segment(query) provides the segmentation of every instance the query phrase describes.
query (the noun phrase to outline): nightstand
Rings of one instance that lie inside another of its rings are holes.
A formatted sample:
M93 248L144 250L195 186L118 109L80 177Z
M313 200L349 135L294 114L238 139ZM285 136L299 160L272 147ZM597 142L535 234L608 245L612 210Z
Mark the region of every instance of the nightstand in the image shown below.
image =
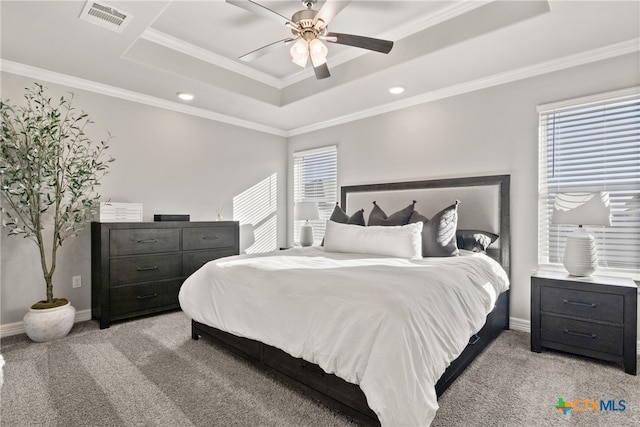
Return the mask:
M628 374L636 375L637 367L636 342L637 338L637 286L632 279L600 276L582 277L571 276L566 273L546 271L535 271L531 277L531 351L540 352L543 347L614 362L622 365Z

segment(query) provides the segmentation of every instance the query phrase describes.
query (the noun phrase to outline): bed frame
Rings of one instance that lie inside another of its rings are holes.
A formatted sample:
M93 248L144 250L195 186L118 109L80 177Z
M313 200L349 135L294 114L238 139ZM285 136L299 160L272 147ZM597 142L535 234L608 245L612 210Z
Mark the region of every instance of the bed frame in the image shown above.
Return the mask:
M374 200L387 212L394 212L416 199L416 210L428 217L457 199L461 201L459 208L459 228L481 229L499 234L496 248L488 253L501 264L509 275L510 269L510 233L509 200L510 176L506 175L489 176L348 186L341 188L341 205L348 214L361 208L365 200L368 205ZM378 418L368 406L365 395L357 385L348 382L332 374L325 373L319 366L291 356L281 350L257 341L239 337L192 320L192 338L196 340L201 336L208 338L310 396L366 425L380 425ZM482 350L504 330L509 328L509 291L500 295L494 309L488 316L484 327L470 338L468 345L458 358L453 361L435 385L438 397L446 390Z

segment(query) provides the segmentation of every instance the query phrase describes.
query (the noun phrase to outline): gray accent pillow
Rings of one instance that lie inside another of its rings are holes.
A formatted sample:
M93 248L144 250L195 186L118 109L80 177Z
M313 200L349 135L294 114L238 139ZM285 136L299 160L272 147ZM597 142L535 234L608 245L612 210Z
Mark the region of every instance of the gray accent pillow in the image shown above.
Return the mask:
M457 244L456 234L458 217L457 208L459 202L457 199L455 203L443 209L434 215L430 220L416 212L411 217L411 222L415 222L422 221L424 224L422 234L422 241L423 257L440 257L457 256L459 252Z
M337 202L331 215L330 220L338 223L351 224L365 226L364 209L359 210L350 216L346 214L339 205ZM324 247L324 237L320 245Z
M462 230L460 229L456 231L457 247L461 249L469 250L475 252L485 252L490 245L498 239L499 235L483 230Z
M365 226L364 213L364 209L359 210L350 216L345 213L337 202L331 215L330 220L338 223L353 224L358 225Z
M371 226L399 226L408 224L412 213L413 213L416 201L415 200L405 208L388 216L385 213L377 204L376 201L373 202L374 206L369 216L368 225Z

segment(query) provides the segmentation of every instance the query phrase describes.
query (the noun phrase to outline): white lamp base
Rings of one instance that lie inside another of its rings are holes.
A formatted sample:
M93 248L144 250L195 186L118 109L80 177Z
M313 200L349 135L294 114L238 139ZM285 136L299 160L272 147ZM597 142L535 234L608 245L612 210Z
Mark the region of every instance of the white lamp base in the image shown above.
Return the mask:
M300 242L301 246L305 247L313 245L313 232L312 225L307 222L301 226L300 233Z
M591 276L595 271L597 267L597 256L595 243L595 239L592 235L588 234L584 228L580 227L575 230L567 239L565 249L563 264L570 275L577 276Z

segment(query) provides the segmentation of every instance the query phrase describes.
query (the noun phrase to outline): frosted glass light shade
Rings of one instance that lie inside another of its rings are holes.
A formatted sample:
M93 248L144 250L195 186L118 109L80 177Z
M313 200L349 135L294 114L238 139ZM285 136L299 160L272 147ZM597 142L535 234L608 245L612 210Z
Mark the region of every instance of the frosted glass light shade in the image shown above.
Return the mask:
M290 49L290 53L292 57L292 62L299 66L303 68L306 66L307 61L309 57L309 45L307 41L301 38L295 43L293 45Z

